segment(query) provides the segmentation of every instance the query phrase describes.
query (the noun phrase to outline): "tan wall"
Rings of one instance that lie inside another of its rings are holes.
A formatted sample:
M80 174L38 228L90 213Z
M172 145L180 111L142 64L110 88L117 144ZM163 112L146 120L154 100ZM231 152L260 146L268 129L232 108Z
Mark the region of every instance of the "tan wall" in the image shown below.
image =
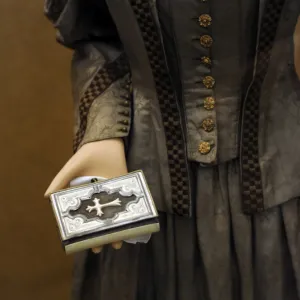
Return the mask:
M62 300L69 299L70 277L70 258L66 258L60 247L58 234L48 201L43 199L43 193L52 178L71 154L72 122L72 108L69 77L70 51L56 44L54 30L43 15L43 0L0 0L0 61L1 113L0 117L1 163L0 179L1 201L0 232L0 299L7 300Z

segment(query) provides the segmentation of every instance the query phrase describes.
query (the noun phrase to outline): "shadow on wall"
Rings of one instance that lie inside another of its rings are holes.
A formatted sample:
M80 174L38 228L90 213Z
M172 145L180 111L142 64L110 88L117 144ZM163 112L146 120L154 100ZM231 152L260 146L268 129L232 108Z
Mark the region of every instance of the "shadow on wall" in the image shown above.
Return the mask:
M70 258L65 256L60 246L59 237L48 201L43 198L43 194L51 180L72 153L72 107L69 77L70 52L56 43L54 30L43 14L43 1L31 1L1 0L0 5L0 30L1 44L0 48L1 110L0 124L1 148L1 183L2 213L0 219L1 253L0 264L0 298L10 300L38 300L69 299L71 269Z

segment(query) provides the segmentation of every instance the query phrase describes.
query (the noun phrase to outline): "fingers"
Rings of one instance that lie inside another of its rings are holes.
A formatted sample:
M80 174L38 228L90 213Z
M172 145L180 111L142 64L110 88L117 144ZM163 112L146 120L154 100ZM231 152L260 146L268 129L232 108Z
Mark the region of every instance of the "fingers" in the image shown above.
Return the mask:
M94 254L98 254L102 251L103 247L95 247L97 248L93 248L92 251Z
M111 244L112 247L116 250L117 250L121 249L123 242L121 241L117 241L119 242L115 242ZM92 248L92 252L95 254L99 254L102 251L103 247L101 246L102 247L98 247Z
M121 241L116 242L112 243L112 247L117 250L121 249L123 242Z

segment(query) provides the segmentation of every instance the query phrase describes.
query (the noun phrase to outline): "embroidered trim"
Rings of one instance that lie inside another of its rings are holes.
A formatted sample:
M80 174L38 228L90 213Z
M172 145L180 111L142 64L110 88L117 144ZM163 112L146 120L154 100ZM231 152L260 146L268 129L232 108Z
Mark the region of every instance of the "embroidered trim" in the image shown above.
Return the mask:
M166 137L169 169L171 181L172 197L172 205L174 213L181 216L190 216L191 212L190 193L189 182L188 165L185 146L184 134L181 122L181 117L179 107L174 92L165 59L162 43L151 9L149 1L135 0L130 0L131 5L139 26L144 42L152 70L157 92L157 95L161 111L164 128Z
M285 0L269 0L265 7L265 12L262 21L259 38L257 56L256 69L253 81L249 88L248 94L245 100L244 107L244 112L242 128L241 147L241 167L242 191L243 209L245 213L251 213L262 212L264 209L264 204L262 182L261 172L259 162L259 143L258 139L259 129L259 105L261 90L268 68L272 49Z

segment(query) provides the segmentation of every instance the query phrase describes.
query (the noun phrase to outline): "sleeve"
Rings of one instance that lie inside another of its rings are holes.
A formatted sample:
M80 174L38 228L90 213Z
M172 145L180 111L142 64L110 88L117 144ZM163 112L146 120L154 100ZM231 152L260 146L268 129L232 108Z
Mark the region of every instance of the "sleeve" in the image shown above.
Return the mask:
M71 76L75 113L74 144L74 152L83 145L90 142L113 138L124 138L126 145L129 134L131 123L131 87L129 66L116 29L104 0L45 0L44 11L46 16L53 24L56 30L56 37L58 42L74 51L71 70Z

